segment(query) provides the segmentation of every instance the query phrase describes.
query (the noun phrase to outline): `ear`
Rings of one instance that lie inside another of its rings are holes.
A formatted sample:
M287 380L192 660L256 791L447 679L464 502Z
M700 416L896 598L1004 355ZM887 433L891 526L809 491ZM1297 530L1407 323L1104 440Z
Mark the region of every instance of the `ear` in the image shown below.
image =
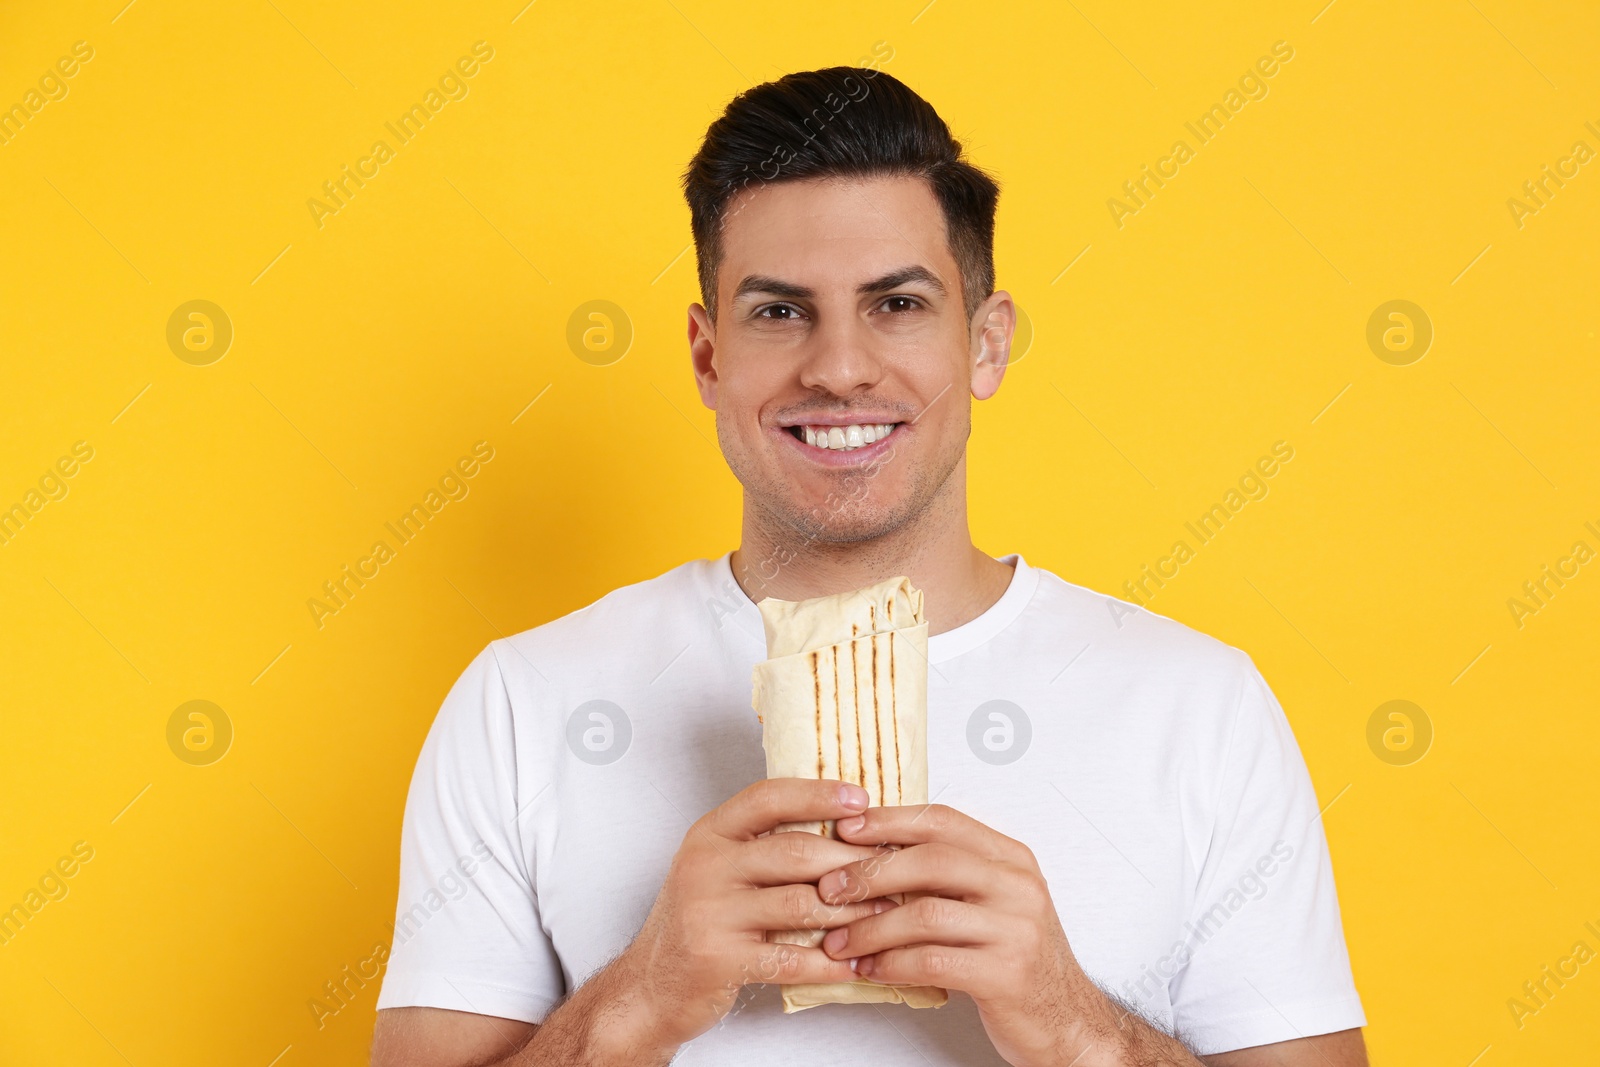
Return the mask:
M700 303L692 303L688 309L687 334L693 371L704 406L713 411L717 409L717 389L718 381L715 363L715 326L705 308Z
M1016 322L1016 308L1008 292L1000 289L986 299L975 313L970 326L971 374L971 393L976 400L986 400L998 391L1006 369Z

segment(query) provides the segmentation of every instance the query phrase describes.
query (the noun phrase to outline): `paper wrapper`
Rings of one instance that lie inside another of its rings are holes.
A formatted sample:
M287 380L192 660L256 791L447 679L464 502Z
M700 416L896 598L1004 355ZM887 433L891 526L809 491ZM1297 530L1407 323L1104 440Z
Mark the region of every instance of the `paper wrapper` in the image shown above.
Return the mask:
M900 576L860 590L795 603L768 598L758 604L766 631L768 658L753 671L753 705L762 722L768 777L836 779L862 785L874 805L927 804L927 624L923 616L923 595ZM862 979L840 983L784 985L780 988L786 1014L827 1003L905 1003L915 1007L938 1007L947 1002L946 990L935 987L892 987ZM811 946L821 944L824 929L768 932L768 941ZM805 831L837 838L832 821L782 824L775 832ZM916 894L894 894L890 898L902 903Z

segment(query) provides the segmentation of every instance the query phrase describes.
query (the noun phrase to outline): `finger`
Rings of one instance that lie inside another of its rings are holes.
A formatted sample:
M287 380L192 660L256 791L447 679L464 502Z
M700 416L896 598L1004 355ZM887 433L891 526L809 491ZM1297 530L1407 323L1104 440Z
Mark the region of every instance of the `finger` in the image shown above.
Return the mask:
M856 901L834 904L823 901L812 884L794 884L760 889L740 894L735 898L736 919L740 928L753 930L816 931L828 930L897 907L895 902L881 899Z
M981 949L931 944L923 944L890 949L857 959L854 976L883 984L900 985L928 985L976 994L985 986L990 961Z
M1014 869L1002 864L990 862L962 849L939 842L886 851L869 858L852 862L823 876L817 884L820 895L827 901L862 900L910 891L926 892L955 899L983 902L1004 894L1009 888Z
M899 947L924 943L968 947L1001 942L1004 918L992 910L966 902L937 896L922 896L907 901L903 905L855 919L828 932L822 943L823 950L835 958L860 957Z
M824 874L853 862L867 859L880 853L881 849L869 846L849 844L804 831L786 831L729 846L734 852L737 869L755 886L775 886L803 882L815 884Z
M820 948L773 942L763 942L753 946L746 955L741 968L742 984L780 983L787 984L801 984L847 982L856 976L848 961L831 959Z
M861 812L868 805L868 793L859 786L834 780L816 780L792 778L776 778L759 781L744 789L706 815L703 820L710 831L731 839L752 839L782 823L837 819Z
M875 806L856 816L839 820L837 829L841 839L863 844L911 845L937 841L956 846L983 858L1026 865L1033 862L1032 853L1026 846L953 808L940 804L925 805Z

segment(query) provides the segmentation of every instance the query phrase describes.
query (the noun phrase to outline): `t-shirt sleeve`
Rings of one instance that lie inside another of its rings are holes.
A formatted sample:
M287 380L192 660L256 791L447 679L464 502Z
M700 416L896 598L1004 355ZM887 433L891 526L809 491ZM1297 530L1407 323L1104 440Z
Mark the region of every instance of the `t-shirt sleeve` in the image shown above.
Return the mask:
M409 788L401 840L399 890L393 944L377 1007L427 1006L540 1023L565 993L564 973L549 937L542 929L533 876L519 830L519 806L535 799L518 780L515 727L510 700L492 643L471 662L448 693L423 745Z
M1187 931L1188 961L1170 985L1176 1032L1199 1054L1205 1055L1365 1026L1366 1020L1353 981L1318 802L1302 755L1280 704L1249 657L1240 652L1245 667L1240 698L1220 782L1212 832L1204 850Z

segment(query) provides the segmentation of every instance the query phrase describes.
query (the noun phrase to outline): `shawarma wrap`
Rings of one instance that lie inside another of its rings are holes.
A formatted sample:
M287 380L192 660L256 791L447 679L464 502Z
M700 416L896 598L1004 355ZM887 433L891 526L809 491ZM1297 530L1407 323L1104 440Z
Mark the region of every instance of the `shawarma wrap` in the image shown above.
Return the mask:
M894 577L864 589L797 602L766 598L758 606L765 624L768 658L753 669L753 702L762 724L768 777L836 779L862 785L874 806L928 803L927 726L927 625L923 613L923 595L904 577ZM935 987L893 987L862 979L841 983L782 985L785 1013L829 1003L905 1003L915 1007L938 1007L947 1002L946 990ZM813 946L822 942L825 929L768 932L768 941ZM775 832L802 831L838 838L832 821L782 824ZM892 894L900 904L916 894Z

